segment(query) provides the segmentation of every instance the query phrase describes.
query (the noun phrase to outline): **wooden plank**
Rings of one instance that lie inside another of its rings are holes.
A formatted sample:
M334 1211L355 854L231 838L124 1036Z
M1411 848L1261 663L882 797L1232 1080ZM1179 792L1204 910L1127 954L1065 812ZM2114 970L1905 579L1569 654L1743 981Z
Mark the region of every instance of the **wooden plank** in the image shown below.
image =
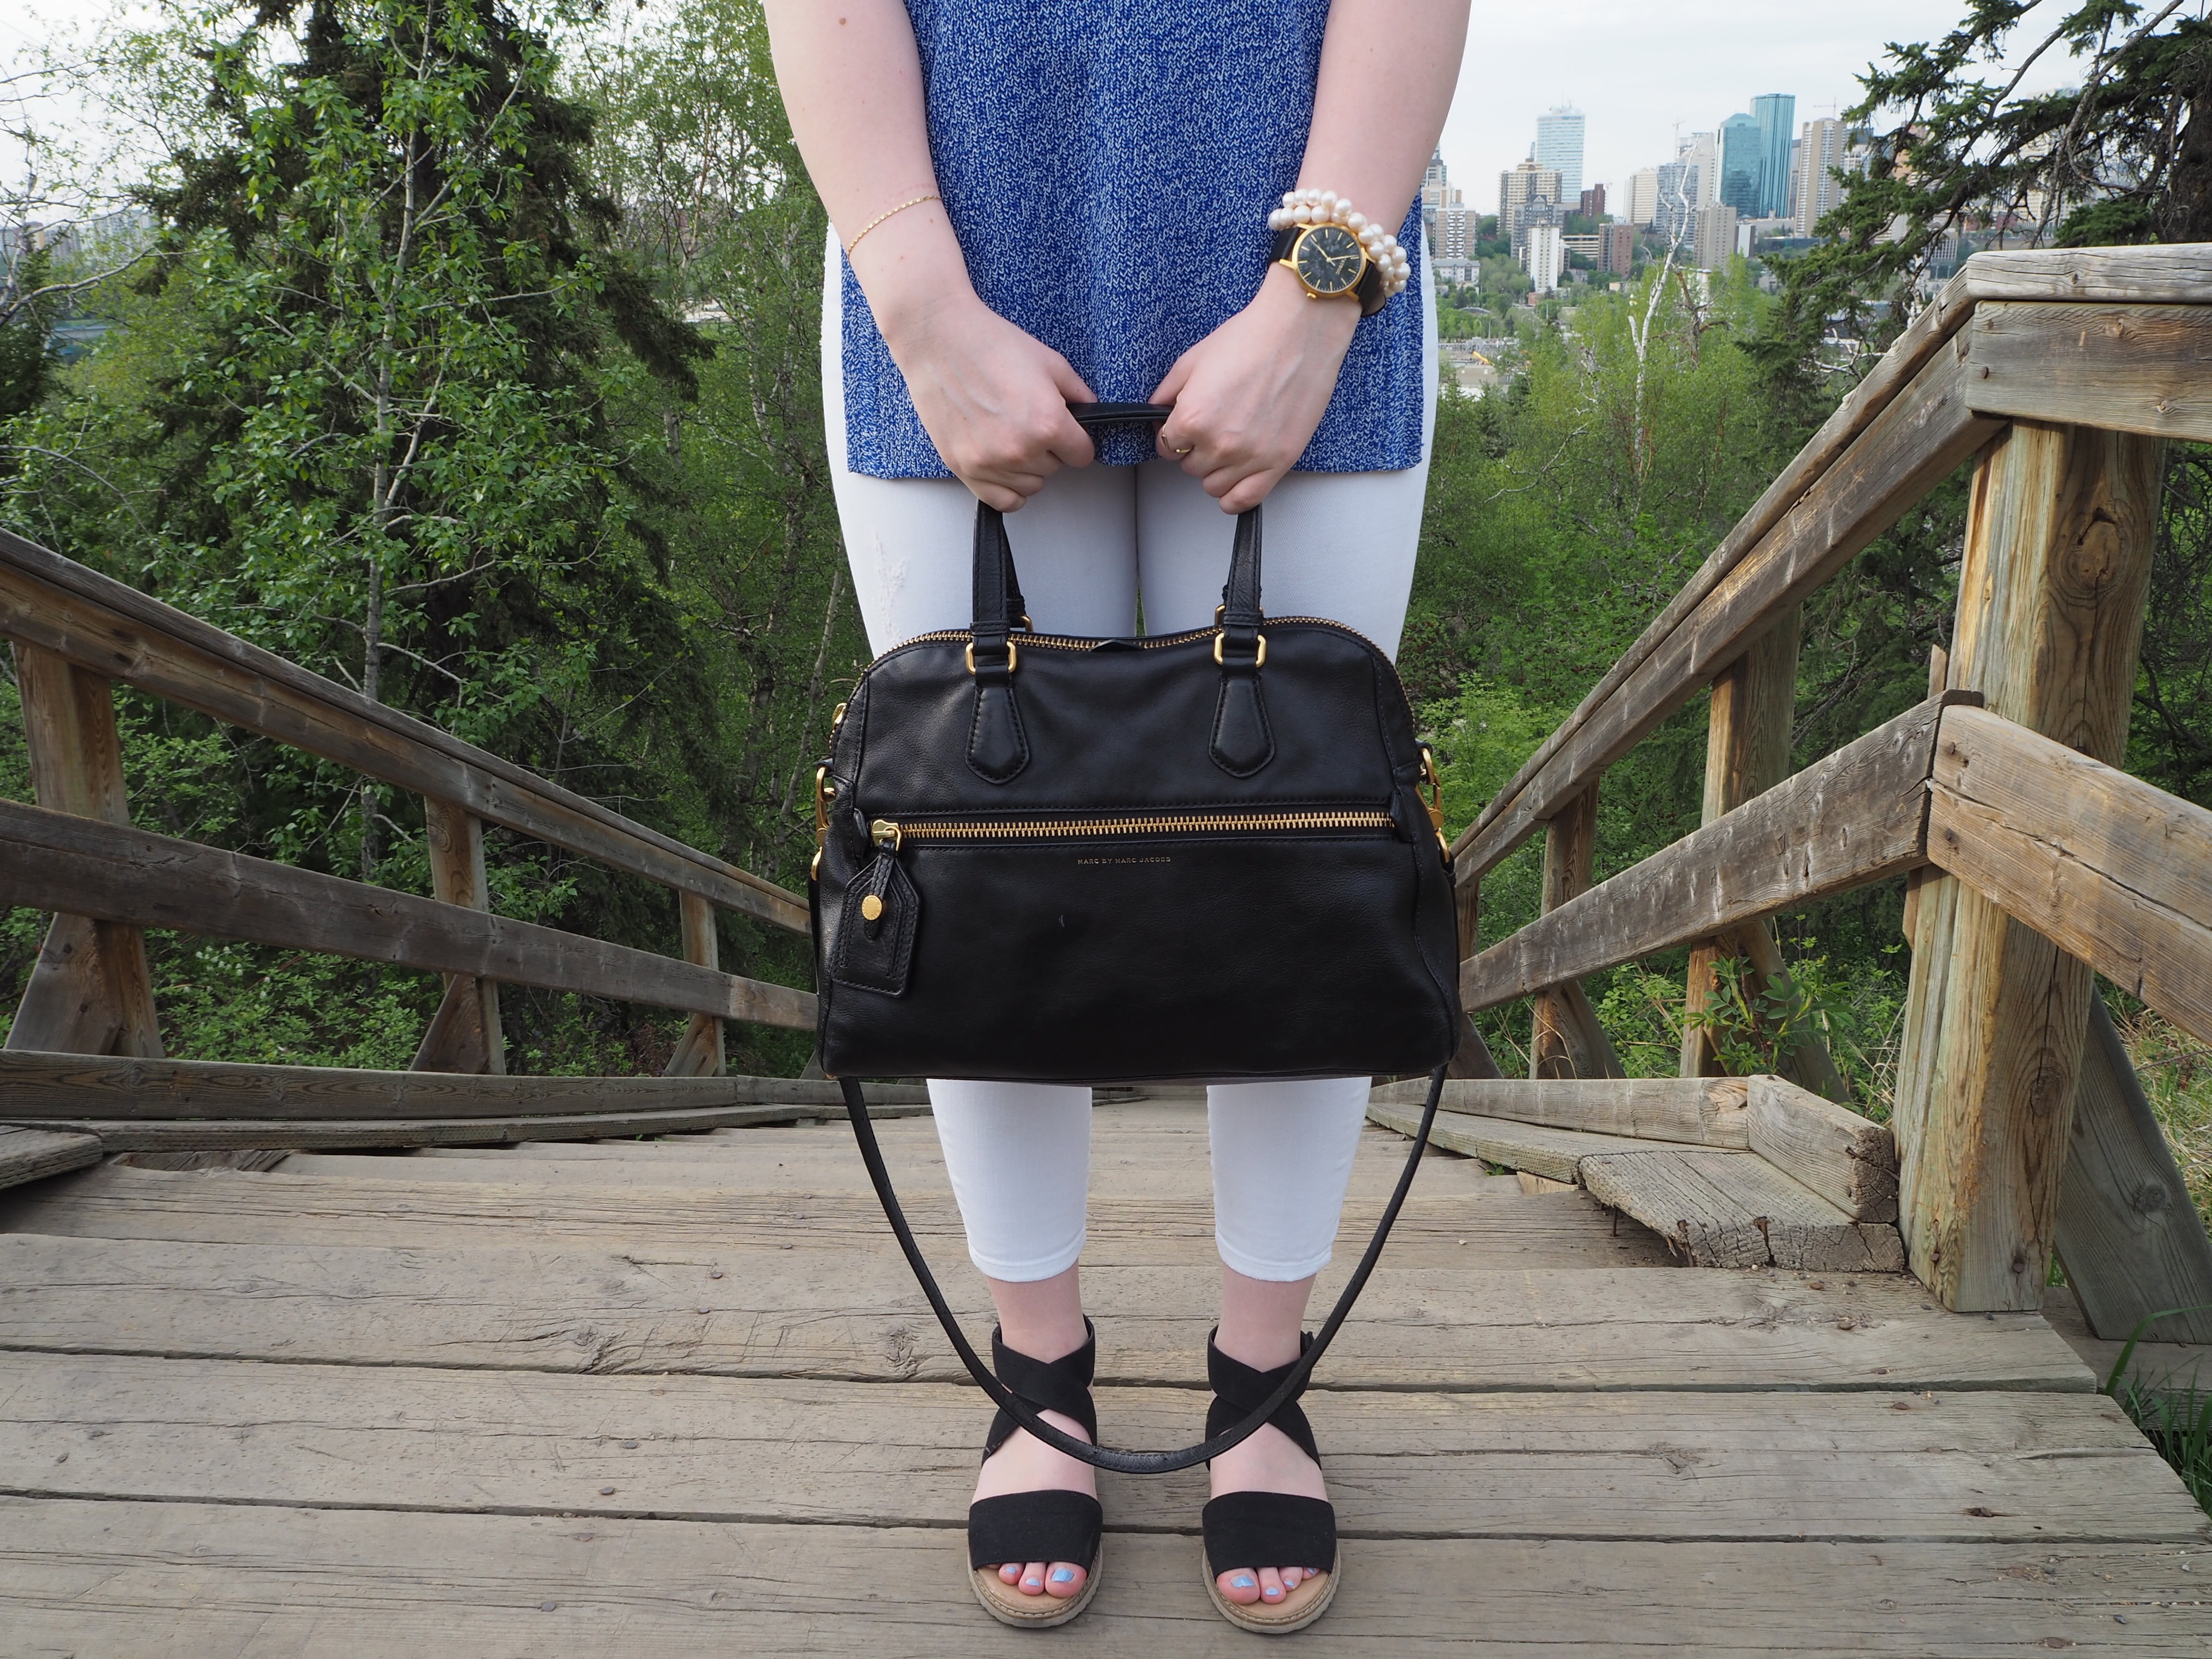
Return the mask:
M366 1148L501 1146L507 1143L702 1132L811 1121L798 1114L827 1109L744 1105L653 1111L603 1110L578 1115L462 1117L438 1119L106 1119L30 1116L21 1120L26 1126L95 1135L109 1152L266 1147L272 1141L285 1148ZM927 1115L928 1107L908 1105L872 1109L870 1116Z
M1963 360L1946 350L1881 413L1750 550L1734 564L1559 744L1542 766L1460 848L1455 868L1460 882L1478 878L1510 854L1538 825L1701 689L1778 617L1816 590L1931 489L2003 429L2002 421L1974 415L1965 407Z
M1593 1197L1645 1223L1699 1267L1740 1267L1768 1266L1811 1271L1896 1273L1904 1269L1903 1241L1891 1224L1859 1223L1755 1154L1686 1149L1665 1149L1584 1158L1581 1166L1582 1182Z
M506 1069L496 981L448 974L442 1001L418 1048L411 1069L502 1075ZM490 908L481 819L449 802L424 799L426 838L434 896L442 902L489 914Z
M1590 1156L1648 1149L1650 1144L1626 1138L1462 1113L1439 1111L1431 1130L1431 1142L1447 1150L1564 1182L1577 1182L1580 1161ZM1419 1111L1371 1103L1368 1113L1370 1121L1410 1136L1418 1127Z
M1461 1042L1448 1066L1448 1075L1454 1079L1493 1079L1504 1076L1483 1036L1471 1018L1462 1017ZM1479 948L1480 884L1479 880L1457 886L1455 892L1458 945L1455 959L1462 959Z
M410 1510L795 1522L841 1527L962 1526L969 1493L948 1471L973 1456L981 1429L972 1387L711 1377L601 1376L63 1355L0 1354L0 1488L21 1496L371 1508L403 1502ZM1888 1540L2202 1539L2205 1516L2115 1403L2095 1395L1449 1394L1320 1389L1307 1396L1342 1533L1351 1537ZM1187 1532L1207 1495L1204 1470L1156 1478L1103 1475L1100 1493L1116 1531ZM1199 1431L1198 1403L1175 1389L1101 1389L1099 1413L1119 1442L1178 1444Z
M1927 985L1924 1017L1905 1022L1894 1114L1900 1158L1900 1217L1915 1270L1947 1304L1965 1309L2040 1306L2055 1229L2058 1188L2092 987L2088 968L1971 887L1944 902L1945 933L1917 941L1911 973ZM2154 440L2018 421L1982 459L1974 475L1948 675L1953 685L1984 693L1988 710L2094 758L2117 763L2123 752L2161 491L2160 446ZM1932 790L1930 850L1952 848L1956 823L1940 813L1944 790Z
M437 729L412 719L13 534L0 530L0 635L41 647L100 675L131 684L428 797L452 802L495 823L802 933L810 927L806 904L800 896L710 856Z
M23 1651L179 1659L280 1653L304 1659L414 1659L427 1652L531 1659L551 1653L663 1656L728 1652L934 1659L945 1654L1018 1655L1034 1650L1035 1638L986 1620L959 1572L958 1534L940 1528L873 1528L623 1518L566 1522L532 1516L428 1515L247 1505L90 1503L0 1499L0 1616ZM2205 1550L2198 1544L1968 1542L1885 1550L1877 1543L1496 1540L1473 1558L1464 1541L1423 1539L1348 1541L1343 1588L1328 1616L1326 1651L1355 1659L1397 1659L1424 1651L1528 1656L1541 1646L1601 1659L1678 1652L1727 1659L1878 1659L2042 1653L2052 1646L2201 1659ZM1113 1565L1079 1627L1085 1652L1229 1656L1251 1648L1206 1601L1190 1535L1116 1533L1108 1545ZM1465 1579L1475 1559L1486 1583L1482 1618L1435 1588Z
M1519 1079L1448 1081L1439 1103L1444 1110L1608 1135L1742 1150L1749 1145L1746 1110L1747 1083L1744 1079L1652 1078L1633 1079L1530 1081ZM1370 1099L1382 1104L1418 1107L1425 1101L1427 1083L1410 1081L1376 1086Z
M69 914L55 915L16 1011L6 1047L159 1056L162 1050L143 937L137 929ZM112 688L109 683L36 646L18 644L15 654L27 750L37 803L48 809L127 826L130 819Z
M1874 882L1921 863L1925 790L1940 702L1917 706L1753 800L1548 914L1462 966L1462 1000L1470 1010L1488 1007L1837 892Z
M2093 1000L2057 1215L2057 1249L2089 1326L2100 1338L2124 1340L2133 1334L2165 1343L2212 1344L2212 1243L2104 1002ZM2186 1310L2144 1326L2146 1318L2170 1310Z
M16 1195L0 1194L0 1229L56 1237L157 1238L229 1243L415 1244L529 1251L557 1243L703 1250L744 1273L766 1271L796 1249L900 1266L876 1198L848 1179L836 1190L799 1193L700 1183L630 1184L533 1176L472 1182L410 1180L402 1159L386 1179L204 1171L188 1174L112 1166ZM1391 1260L1406 1267L1594 1267L1665 1264L1665 1250L1634 1230L1618 1231L1589 1205L1529 1205L1523 1197L1426 1191L1417 1186L1393 1234ZM1090 1196L1085 1270L1210 1261L1216 1253L1211 1194L1130 1194L1118 1187ZM957 1260L966 1234L943 1174L901 1168L902 1204L913 1229L936 1256ZM1354 1258L1370 1234L1388 1194L1371 1188L1346 1200L1339 1235L1345 1253Z
M839 1085L828 1080L750 1077L719 1078L481 1076L185 1060L103 1060L70 1054L0 1052L0 1121L81 1117L110 1121L183 1119L267 1119L274 1121L488 1118L684 1110L696 1112L771 1106L810 1108L842 1118L844 1108ZM867 1083L863 1092L872 1105L928 1108L928 1091L923 1085Z
M1978 412L2197 441L2212 441L2212 307L1991 302L1979 306L1966 332L1969 343L1968 403Z
M1972 256L1945 292L1952 301L2068 301L2079 303L2212 304L2212 245L2201 243L1987 252Z
M0 1127L0 1188L14 1187L97 1163L104 1151L99 1139L88 1135L20 1127Z
M2146 1390L2187 1396L2193 1389L2199 1400L2212 1393L2212 1345L2144 1340L2136 1343L2123 1377ZM2101 1389L2113 1376L2126 1346L2124 1340L2100 1338L2089 1328L2072 1288L2055 1285L2048 1289L2044 1313L2047 1322L2087 1364Z
M1946 716L1931 781L1930 859L1998 907L2187 1030L2212 1039L2212 813L1994 714L1959 709Z
M663 1073L666 1076L719 1076L726 1069L724 1030L720 1019L708 1015L693 1014ZM684 960L711 969L719 969L719 947L714 910L705 901L690 894L678 894Z
M1750 1079L1747 1121L1749 1148L1856 1221L1894 1223L1898 1215L1895 1143L1891 1130L1784 1079L1764 1075Z
M1620 1078L1626 1074L1580 983L1571 981L1541 989L1533 1000L1529 1074L1532 1079ZM1540 910L1548 915L1589 889L1593 872L1599 786L1595 781L1547 823Z
M895 1382L965 1380L903 1262L892 1254L805 1249L755 1258L716 1280L719 1251L640 1243L617 1252L544 1244L526 1249L209 1243L0 1234L0 1349L591 1373L690 1373ZM2090 1372L2036 1313L1963 1317L1929 1307L1926 1291L1895 1274L1805 1277L1774 1272L1699 1273L1676 1267L1490 1270L1399 1267L1386 1257L1316 1379L1316 1389L1540 1390L1965 1390L2094 1392ZM1085 1269L1085 1303L1110 1338L1098 1356L1103 1383L1198 1388L1219 1291L1216 1264ZM955 1251L936 1254L949 1303L978 1337L991 1328L987 1289ZM1316 1291L1325 1304L1351 1269L1341 1251Z
M655 954L168 837L0 800L0 843L9 849L0 866L0 903L42 909L70 908L100 919L268 944L804 1029L816 1023L812 994L703 969Z

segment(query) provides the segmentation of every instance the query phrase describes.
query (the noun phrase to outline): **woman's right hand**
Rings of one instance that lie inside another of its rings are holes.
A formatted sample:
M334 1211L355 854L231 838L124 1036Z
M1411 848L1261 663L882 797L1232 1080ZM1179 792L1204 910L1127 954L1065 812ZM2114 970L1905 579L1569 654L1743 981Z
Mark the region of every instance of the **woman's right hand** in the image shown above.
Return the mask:
M879 319L886 343L907 381L918 416L945 465L977 497L1003 512L1014 512L1063 465L1087 465L1095 455L1091 440L1066 407L1071 402L1094 402L1094 394L1060 355L992 311L963 282L956 291Z

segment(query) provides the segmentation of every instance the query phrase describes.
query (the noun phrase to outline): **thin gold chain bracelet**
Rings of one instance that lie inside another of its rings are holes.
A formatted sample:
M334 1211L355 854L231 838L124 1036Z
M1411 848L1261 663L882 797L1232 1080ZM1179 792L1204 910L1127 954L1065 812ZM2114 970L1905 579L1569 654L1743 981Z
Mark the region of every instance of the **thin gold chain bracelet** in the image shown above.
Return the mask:
M938 193L931 192L902 202L878 215L866 224L846 246L845 251L848 258L863 239L875 228L898 214L914 207L930 202L942 200Z

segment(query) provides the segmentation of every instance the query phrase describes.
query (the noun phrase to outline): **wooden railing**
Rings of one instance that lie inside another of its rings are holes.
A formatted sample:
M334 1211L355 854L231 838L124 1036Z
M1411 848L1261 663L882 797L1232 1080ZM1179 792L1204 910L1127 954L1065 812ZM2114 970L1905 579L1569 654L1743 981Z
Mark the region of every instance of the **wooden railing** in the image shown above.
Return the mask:
M835 1107L832 1085L723 1079L722 1021L732 1018L803 1029L814 1022L812 994L720 970L713 913L725 908L803 934L810 919L802 898L33 544L0 532L0 634L13 641L37 805L0 800L0 904L57 913L0 1057L0 1122L97 1121L121 1145L240 1145L497 1136L499 1120L607 1115L606 1133L637 1133L637 1124L711 1121L717 1112L775 1103ZM118 681L422 795L434 897L407 894L144 831L131 824L112 696ZM142 930L152 927L369 960L445 975L447 991L409 1074L163 1060ZM490 914L483 856L487 822L672 888L680 902L681 960ZM691 1016L665 1078L612 1079L506 1077L497 994L507 982L676 1009Z
M1543 914L1462 965L1470 1011L1534 996L1535 1076L1618 1074L1578 978L1658 951L1692 946L1689 1006L1701 1006L1715 955L1747 956L1756 975L1779 968L1768 916L1909 872L1906 927L1914 951L1893 1115L1900 1163L1900 1220L1913 1269L1954 1309L2039 1308L2054 1245L2100 1334L2123 1336L2147 1313L2212 1302L2212 1249L2094 989L2094 969L2196 1035L2212 1038L2212 816L2121 773L2166 440L2212 441L2212 246L1983 254L1971 259L1624 656L1492 802L1455 848L1464 937L1475 940L1481 878L1535 832L1547 834ZM1786 780L1800 603L1967 459L1975 464L1956 622L1924 703ZM1706 690L1713 693L1704 828L1592 888L1595 797L1605 772L1668 716ZM2212 1341L2210 1309L2164 1321L2157 1335ZM1497 1074L1471 1026L1455 1070ZM1684 1044L1686 1073L1718 1069L1695 1033ZM1833 1067L1814 1053L1798 1080L1833 1088Z

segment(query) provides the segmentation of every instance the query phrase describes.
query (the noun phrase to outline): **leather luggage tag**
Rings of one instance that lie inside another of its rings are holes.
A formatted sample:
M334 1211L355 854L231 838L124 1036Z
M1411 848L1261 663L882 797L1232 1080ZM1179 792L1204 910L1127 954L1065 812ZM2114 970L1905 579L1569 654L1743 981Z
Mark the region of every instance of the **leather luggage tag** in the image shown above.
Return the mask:
M896 996L905 991L919 911L919 895L895 854L880 854L846 891L831 966L832 978L840 984Z

